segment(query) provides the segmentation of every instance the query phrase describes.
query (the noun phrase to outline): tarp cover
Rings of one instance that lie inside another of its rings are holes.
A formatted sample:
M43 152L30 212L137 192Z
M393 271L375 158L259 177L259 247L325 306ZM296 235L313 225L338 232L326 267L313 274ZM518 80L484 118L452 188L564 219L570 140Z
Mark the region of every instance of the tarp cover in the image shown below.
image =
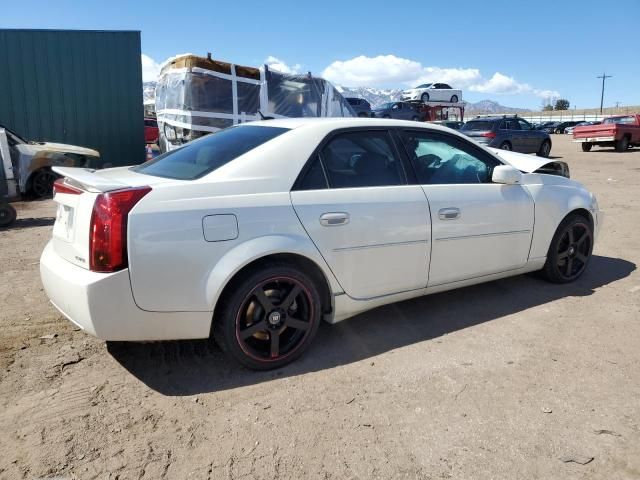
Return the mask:
M156 89L156 110L160 129L161 149L165 150L191 139L236 124L261 119L259 112L266 117L282 118L289 117L348 117L355 116L353 109L331 83L323 79L309 75L292 75L270 70L266 65L259 69L235 65L190 55L175 59L163 68Z

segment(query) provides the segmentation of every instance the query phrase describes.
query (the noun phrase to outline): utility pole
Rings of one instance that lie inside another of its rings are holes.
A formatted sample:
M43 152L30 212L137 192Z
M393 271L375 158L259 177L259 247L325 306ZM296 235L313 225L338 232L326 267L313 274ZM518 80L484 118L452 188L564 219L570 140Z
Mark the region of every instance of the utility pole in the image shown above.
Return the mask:
M603 112L603 104L604 92L605 82L606 78L610 78L613 76L611 75L607 75L604 72L602 76L595 77L598 78L602 78L602 82L601 99L600 112L601 116Z

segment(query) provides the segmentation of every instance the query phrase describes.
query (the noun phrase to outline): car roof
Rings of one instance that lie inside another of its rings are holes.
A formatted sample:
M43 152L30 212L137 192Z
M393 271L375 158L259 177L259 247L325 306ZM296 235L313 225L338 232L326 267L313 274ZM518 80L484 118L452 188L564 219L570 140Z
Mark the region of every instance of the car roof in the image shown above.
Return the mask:
M414 128L421 128L449 132L449 130L437 125L408 120L386 119L367 118L357 117L325 117L321 118L313 117L302 117L300 118L287 118L257 121L247 123L239 125L241 127L246 125L274 127L292 129L298 129L313 130L329 132L336 129L362 127L374 127L378 128L383 127Z

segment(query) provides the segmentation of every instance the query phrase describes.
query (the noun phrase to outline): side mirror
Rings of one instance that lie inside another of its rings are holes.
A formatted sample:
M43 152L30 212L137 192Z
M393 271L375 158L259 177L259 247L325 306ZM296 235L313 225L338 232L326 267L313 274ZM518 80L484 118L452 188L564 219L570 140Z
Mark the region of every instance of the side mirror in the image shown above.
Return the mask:
M512 166L508 165L500 165L493 168L492 179L493 183L505 184L509 185L516 184L520 184L522 180L522 174L519 170Z

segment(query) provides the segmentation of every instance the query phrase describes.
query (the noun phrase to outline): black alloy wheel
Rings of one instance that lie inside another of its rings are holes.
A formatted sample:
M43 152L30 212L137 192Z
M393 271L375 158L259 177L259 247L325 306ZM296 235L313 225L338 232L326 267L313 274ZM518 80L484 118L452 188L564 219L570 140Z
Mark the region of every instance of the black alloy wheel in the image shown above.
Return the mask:
M504 142L500 145L500 149L508 151L511 151L512 149L512 147L510 143L508 142Z
M545 266L543 271L548 280L557 283L566 283L574 281L583 274L591 257L593 246L593 235L591 223L581 215L573 214L564 219L558 228L550 246Z
M49 169L44 168L34 173L31 182L31 189L34 195L38 198L43 198L51 196L53 192L53 185L58 176L54 172Z
M235 288L225 303L221 318L214 320L214 337L217 343L238 362L252 369L267 370L280 367L292 361L303 353L311 342L317 331L321 315L320 297L313 281L304 274L291 267L283 266L270 268L250 275Z

